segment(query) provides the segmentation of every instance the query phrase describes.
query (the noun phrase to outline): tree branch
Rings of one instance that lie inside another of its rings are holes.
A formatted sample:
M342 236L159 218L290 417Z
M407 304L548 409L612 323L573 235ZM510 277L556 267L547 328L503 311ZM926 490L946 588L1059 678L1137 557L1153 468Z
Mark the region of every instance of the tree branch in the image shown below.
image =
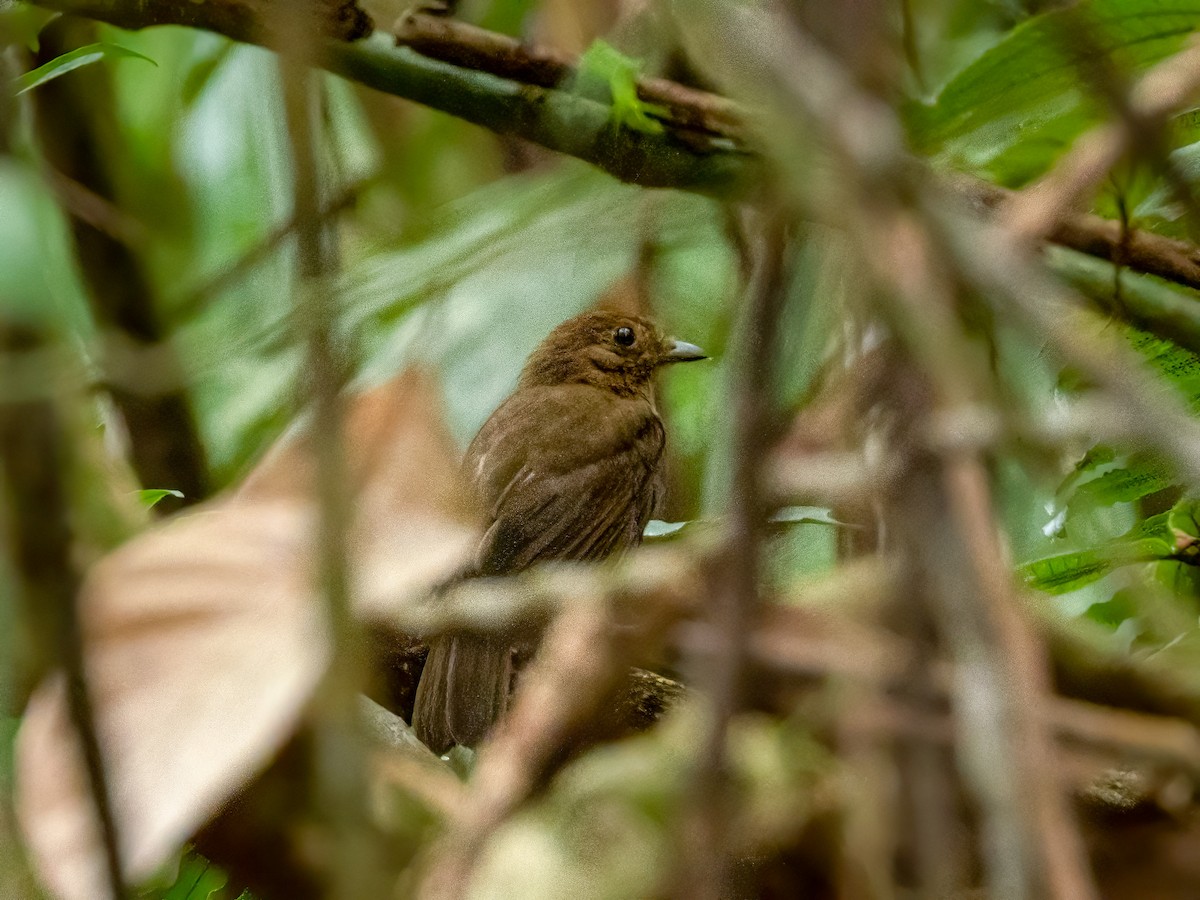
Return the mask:
M621 180L647 187L670 187L710 194L738 193L753 183L758 157L732 147L730 140L697 142L697 132L670 127L655 135L618 126L605 103L566 91L503 77L424 56L409 47L397 47L393 37L381 32L351 44L344 40L365 34L361 21L352 15L354 4L326 0L335 13L324 30L334 37L321 40L314 54L329 71L381 91L421 103L502 134L511 134L593 164ZM216 32L240 41L264 45L273 44L264 14L272 7L268 0L219 0L197 4L188 0L33 0L38 6L88 17L130 29L175 24ZM660 84L659 99L678 94L671 107L683 110L678 117L712 123L733 107L715 97L696 102L694 90ZM353 27L336 26L344 19L352 20Z
M132 30L161 25L178 25L214 31L243 42L261 43L269 30L266 25L274 9L284 14L287 3L276 3L271 0L142 0L35 0L35 5L69 14L93 19ZM316 5L322 32L331 37L346 40L354 40L370 33L373 26L371 19L358 5L356 0L320 0Z
M428 106L502 134L510 134L595 165L618 179L648 187L668 187L728 197L745 191L758 182L762 164L744 127L745 117L733 101L661 79L641 79L638 96L666 108L663 134L645 134L615 125L606 104L560 88L574 72L569 60L552 50L524 47L511 39L440 17L414 14L401 21L398 47L384 32L349 44L345 42L370 32L370 21L351 1L327 0L324 31L330 38L319 54L328 70L369 87ZM1119 224L1093 215L1073 214L1062 204L1057 222L1046 234L1050 242L1200 291L1200 247L1139 230L1122 237ZM209 30L243 42L267 43L263 18L272 0L215 0L201 4L185 0L32 0L39 6L84 16L131 29L170 24ZM956 188L984 208L1004 207L1015 193L975 179L959 179ZM1141 327L1178 340L1180 317L1190 318L1182 307L1157 312L1152 306L1139 318Z
M397 25L396 37L398 45L410 47L427 57L544 88L557 88L566 84L577 74L573 61L554 49L532 45L443 16L410 12ZM638 99L664 108L651 114L682 132L695 131L697 140L712 144L712 138L723 138L739 147L746 142L744 115L737 105L726 98L661 78L644 77L637 80Z
M1133 270L1157 276L1185 287L1200 289L1200 246L1144 231L1132 230L1123 236L1121 223L1090 214L1070 214L1062 217L1045 237L1049 242L1073 249L1104 260L1126 266ZM1017 192L979 180L963 178L957 185L973 202L984 208L1004 212L1022 196Z

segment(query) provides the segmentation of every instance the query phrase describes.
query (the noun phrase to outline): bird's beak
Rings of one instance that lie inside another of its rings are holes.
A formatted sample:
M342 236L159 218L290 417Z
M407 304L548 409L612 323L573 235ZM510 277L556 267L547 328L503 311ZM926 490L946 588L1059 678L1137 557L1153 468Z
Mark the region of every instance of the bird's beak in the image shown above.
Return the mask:
M669 339L670 348L663 356L663 363L669 363L701 360L708 358L704 350L693 344L677 340Z

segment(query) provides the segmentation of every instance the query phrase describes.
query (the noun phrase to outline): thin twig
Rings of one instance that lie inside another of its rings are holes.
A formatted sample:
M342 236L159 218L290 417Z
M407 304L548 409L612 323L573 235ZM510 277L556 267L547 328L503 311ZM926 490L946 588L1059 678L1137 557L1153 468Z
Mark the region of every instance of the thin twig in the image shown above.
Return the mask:
M1120 263L1135 271L1158 276L1182 286L1200 290L1200 248L1191 243L1132 228L1124 233L1120 222L1085 213L1068 213L1062 217L1046 236L1047 241L1106 260ZM1022 194L985 182L966 178L954 180L953 187L962 192L967 199L989 209L996 209L1002 220L1009 218L1008 204L1016 202Z

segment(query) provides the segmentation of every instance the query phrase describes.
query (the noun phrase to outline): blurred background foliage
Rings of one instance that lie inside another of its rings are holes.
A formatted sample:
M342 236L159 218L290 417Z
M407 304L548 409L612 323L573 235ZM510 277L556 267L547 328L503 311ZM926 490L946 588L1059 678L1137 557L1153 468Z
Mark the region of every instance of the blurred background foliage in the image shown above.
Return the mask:
M338 197L338 328L351 354L355 385L373 385L416 363L437 372L449 423L461 447L511 388L527 354L550 329L633 275L665 330L708 349L714 362L670 372L660 390L671 443L670 522L716 518L729 491L728 356L742 285L726 207L715 198L629 186L580 163L328 75L322 77L323 171L329 199ZM61 77L103 85L112 105L97 109L97 153L115 194L98 214L132 246L165 333L172 337L209 465L213 493L232 487L299 414L300 352L292 319L296 251L283 232L291 215L291 172L277 67L270 51L175 26L131 32L96 24L94 41L127 49ZM912 149L941 170L968 173L1017 189L1048 171L1078 136L1110 115L1088 79L1089 59L1100 53L1126 79L1178 50L1200 27L1200 1L1091 0L1090 33L1064 38L1067 12L1017 0L902 0L894 10L909 62L898 97ZM1016 443L995 461L997 495L1013 556L1044 602L1123 653L1162 656L1192 678L1200 669L1200 588L1192 559L1179 559L1176 536L1190 509L1186 491L1167 462L1150 450L1071 441L1052 448ZM74 448L71 500L82 562L93 560L151 522L135 491L177 484L138 484L123 458L121 426L100 383L99 332L69 240L69 227L32 125L36 87L7 103L6 140L0 147L0 300L6 320L28 322L57 338L32 377L60 382ZM536 883L500 866L487 880L491 897L552 895L649 896L669 866L661 822L681 787L670 732L600 749L580 762L556 791L511 824L502 841L549 860ZM813 223L787 290L778 407L794 414L813 394L819 373L837 354L849 305L863 300L854 263L836 229ZM1112 315L1108 321L1195 413L1200 407L1200 354L1127 323L1123 304L1144 295L1195 304L1194 291L1057 247L1045 256L1049 267ZM773 840L832 763L796 723L752 720L741 725L737 764L755 789L746 813ZM480 0L460 6L461 19L579 53L600 36L655 65L654 42L634 29L616 30L618 5L600 0ZM985 330L1006 402L1030 421L1061 421L1090 387L1026 334L1001 323ZM1094 212L1158 234L1193 239L1199 226L1158 164L1128 159L1095 199ZM839 525L817 513L782 526L771 540L771 571L778 584L793 584L836 565ZM4 718L0 722L0 780L11 780L10 743L29 682L21 623L0 603ZM42 15L11 1L0 5L0 38L12 78L31 65ZM1170 158L1194 185L1200 154L1200 110L1178 115L1170 130ZM198 857L187 857L174 887L145 895L171 899L223 896ZM13 593L12 576L0 556L0 593ZM0 402L22 390L18 379L0 385Z

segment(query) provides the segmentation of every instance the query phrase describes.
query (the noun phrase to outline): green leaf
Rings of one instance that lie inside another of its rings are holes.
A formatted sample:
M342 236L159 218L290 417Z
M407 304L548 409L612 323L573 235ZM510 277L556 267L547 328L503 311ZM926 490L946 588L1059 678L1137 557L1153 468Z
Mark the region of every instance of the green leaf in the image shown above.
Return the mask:
M1123 588L1115 593L1106 601L1093 604L1087 609L1085 615L1088 619L1111 628L1115 628L1128 619L1135 618L1137 614L1137 610L1134 593L1128 589Z
M1123 321L1154 321L1159 329L1169 328L1171 340L1155 336L1132 326L1120 326L1137 351L1184 394L1196 411L1200 394L1200 359L1183 345L1200 348L1200 306L1193 291L1127 270L1118 273L1112 263L1063 247L1047 248L1045 259L1050 268L1103 308L1110 309Z
M690 522L668 522L657 520L650 520L644 529L643 537L648 540L660 540L677 536Z
M134 50L114 44L103 42L98 42L81 47L60 56L16 78L18 96L78 68L106 59L131 58L141 59L157 66L154 60Z
M946 150L982 167L1015 148L1023 148L1017 167L1010 166L1010 177L1020 168L1025 179L1047 166L1065 144L1100 117L1100 105L1080 88L1081 68L1087 61L1075 57L1079 44L1069 38L1078 31L1082 17L1098 50L1110 56L1121 70L1141 70L1179 50L1188 34L1200 28L1200 1L1174 0L1084 0L1069 9L1057 9L1026 20L950 80L932 105L912 105L906 112L912 140L923 154Z
M1200 413L1200 355L1171 341L1134 328L1129 328L1127 334L1132 346L1163 379L1169 383L1187 402L1194 413ZM1197 306L1195 298L1187 295L1187 302Z
M1077 462L1072 471L1063 481L1056 492L1060 496L1068 494L1078 482L1097 468L1115 461L1117 454L1115 448L1107 445L1096 445L1088 450L1081 459Z
M1185 499L1179 502L1169 511L1168 523L1174 545L1175 557L1181 561L1195 564L1200 557L1200 501Z
M1073 591L1099 580L1120 566L1171 559L1175 552L1169 529L1169 512L1146 518L1124 535L1097 547L1057 554L1027 563L1019 568L1019 573L1027 585L1051 594L1060 594Z
M223 888L229 879L226 873L195 852L189 852L183 857L175 883L162 895L162 900L209 900Z
M1125 467L1114 469L1076 487L1067 505L1073 511L1109 506L1121 502L1132 502L1170 486L1174 482L1172 470L1159 459L1142 455L1134 455Z
M769 520L774 523L793 524L821 524L848 527L855 527L833 517L832 511L828 508L807 506L791 506L780 509Z
M144 489L136 492L139 500L146 508L152 508L162 500L168 496L172 496L180 499L184 499L184 494L178 490L168 489Z
M1111 572L1114 566L1106 551L1093 549L1048 557L1028 563L1020 568L1020 573L1027 585L1051 594L1067 593L1098 580Z
M665 115L666 110L659 106L643 102L637 95L637 79L643 66L640 61L624 55L603 40L596 40L580 58L578 76L578 86L585 90L594 86L601 86L607 89L612 105L611 117L617 124L636 131L652 134L663 133L664 127L661 122L651 118L649 114Z
M1156 538L1148 538L1118 546L1114 545L1055 555L1027 563L1019 569L1027 585L1051 594L1060 594L1073 591L1099 580L1120 566L1171 558L1171 548L1163 541Z

